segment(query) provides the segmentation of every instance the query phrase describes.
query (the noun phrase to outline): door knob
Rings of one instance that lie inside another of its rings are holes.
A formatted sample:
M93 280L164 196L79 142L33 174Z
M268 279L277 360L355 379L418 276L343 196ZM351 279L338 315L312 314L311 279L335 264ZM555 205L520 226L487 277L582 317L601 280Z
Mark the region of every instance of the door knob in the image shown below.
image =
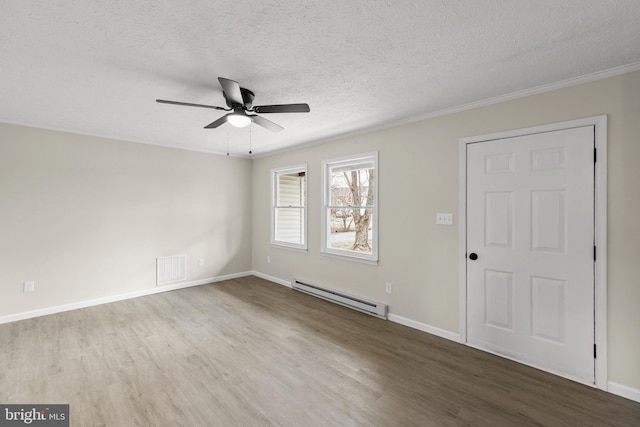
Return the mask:
M470 254L469 255L469 259L474 261L478 259L478 255L476 253L472 253Z

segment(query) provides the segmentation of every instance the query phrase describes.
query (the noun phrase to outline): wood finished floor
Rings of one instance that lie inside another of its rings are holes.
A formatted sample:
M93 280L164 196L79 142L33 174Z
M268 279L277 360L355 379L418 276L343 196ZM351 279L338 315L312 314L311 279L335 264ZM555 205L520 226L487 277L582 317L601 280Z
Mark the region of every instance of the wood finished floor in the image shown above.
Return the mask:
M70 403L72 426L473 426L640 426L640 404L612 395L440 338L387 321L377 319L254 277L248 277L0 325L0 403Z

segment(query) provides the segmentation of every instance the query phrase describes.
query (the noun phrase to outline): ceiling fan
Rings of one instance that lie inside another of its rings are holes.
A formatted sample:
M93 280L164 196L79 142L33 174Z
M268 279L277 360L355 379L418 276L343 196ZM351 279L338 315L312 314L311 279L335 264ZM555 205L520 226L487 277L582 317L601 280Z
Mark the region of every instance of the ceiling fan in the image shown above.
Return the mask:
M223 116L204 127L208 129L216 128L227 122L236 127L244 127L253 122L273 132L283 131L283 127L256 114L247 114L250 113L258 113L262 114L273 113L302 113L311 112L307 103L253 106L253 102L255 95L251 90L240 87L238 82L226 78L218 77L219 82L222 87L227 108L216 106L157 99L156 102L161 103L215 109L225 111L234 111Z

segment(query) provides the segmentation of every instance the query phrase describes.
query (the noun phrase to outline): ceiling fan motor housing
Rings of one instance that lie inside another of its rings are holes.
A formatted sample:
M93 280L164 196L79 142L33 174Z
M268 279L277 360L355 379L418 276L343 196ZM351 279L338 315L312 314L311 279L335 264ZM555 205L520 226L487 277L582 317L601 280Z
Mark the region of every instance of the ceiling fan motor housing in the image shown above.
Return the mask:
M239 107L250 111L253 105L253 101L255 98L255 94L251 90L241 87L240 89L243 100L243 106L233 102L227 95L223 90L223 94L225 101L226 105L230 108L235 110Z

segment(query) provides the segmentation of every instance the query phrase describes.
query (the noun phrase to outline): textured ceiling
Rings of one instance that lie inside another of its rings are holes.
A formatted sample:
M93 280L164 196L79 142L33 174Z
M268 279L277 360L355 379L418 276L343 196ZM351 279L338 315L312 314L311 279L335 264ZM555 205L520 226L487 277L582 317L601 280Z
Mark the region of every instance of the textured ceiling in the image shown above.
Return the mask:
M603 0L457 0L305 0L301 1L267 0L218 1L212 0L0 0L0 122L11 123L224 154L229 144L232 155L247 155L250 139L255 155L405 121L470 103L605 70L640 62L640 0ZM224 113L214 110L157 104L155 98L225 106L217 76L233 79L256 93L255 105L307 102L311 108L310 114L270 114L264 116L286 128L274 134L256 125L241 130L228 125L212 130L202 128Z

